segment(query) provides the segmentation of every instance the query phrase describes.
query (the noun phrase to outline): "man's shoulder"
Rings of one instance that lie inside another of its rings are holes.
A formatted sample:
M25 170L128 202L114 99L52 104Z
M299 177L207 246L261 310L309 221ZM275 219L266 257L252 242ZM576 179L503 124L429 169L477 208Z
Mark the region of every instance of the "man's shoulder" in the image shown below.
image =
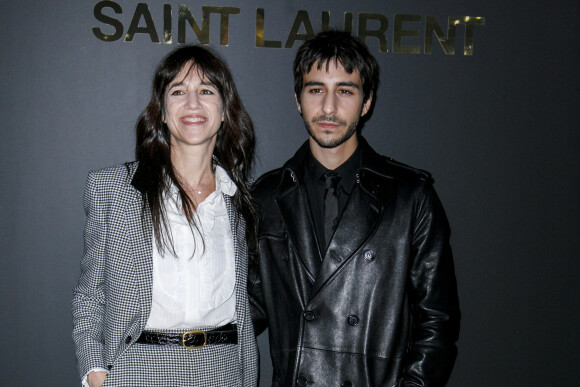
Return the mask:
M283 172L283 168L282 167L267 172L263 174L254 182L252 186L252 190L254 195L257 199L261 199L270 196L273 191L278 187L281 181L281 177Z
M394 159L390 157L381 155L380 158L380 163L377 163L376 169L381 173L392 178L396 178L405 180L433 182L433 178L430 172L409 165Z
M386 178L411 181L425 181L432 182L432 176L428 171L414 167L394 159L394 158L379 154L375 151L363 137L360 137L359 140L361 148L361 169Z

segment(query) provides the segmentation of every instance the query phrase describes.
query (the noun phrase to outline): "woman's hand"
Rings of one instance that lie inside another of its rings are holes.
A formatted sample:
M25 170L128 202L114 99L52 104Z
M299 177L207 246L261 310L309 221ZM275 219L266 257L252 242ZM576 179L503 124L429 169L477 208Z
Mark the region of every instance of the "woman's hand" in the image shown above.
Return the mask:
M108 374L107 372L103 371L91 371L87 376L87 381L90 387L101 387L105 380Z

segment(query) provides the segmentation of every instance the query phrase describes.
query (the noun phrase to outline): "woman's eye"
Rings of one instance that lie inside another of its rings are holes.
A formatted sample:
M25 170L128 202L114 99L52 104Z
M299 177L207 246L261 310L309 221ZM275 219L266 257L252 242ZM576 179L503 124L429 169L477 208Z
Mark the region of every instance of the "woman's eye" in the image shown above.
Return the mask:
M203 89L202 91L201 89L201 94L206 95L212 95L215 93L211 90L207 89Z
M183 95L185 93L181 90L176 90L172 91L170 95L175 96L179 95Z

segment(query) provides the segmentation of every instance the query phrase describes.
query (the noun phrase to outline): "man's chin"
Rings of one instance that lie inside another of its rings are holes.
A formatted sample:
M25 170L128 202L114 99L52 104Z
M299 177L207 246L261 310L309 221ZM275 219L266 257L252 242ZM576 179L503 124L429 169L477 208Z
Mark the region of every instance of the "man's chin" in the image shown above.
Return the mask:
M321 147L327 149L329 149L337 147L344 143L349 138L345 138L341 136L328 136L324 137L316 136L311 136L314 141Z

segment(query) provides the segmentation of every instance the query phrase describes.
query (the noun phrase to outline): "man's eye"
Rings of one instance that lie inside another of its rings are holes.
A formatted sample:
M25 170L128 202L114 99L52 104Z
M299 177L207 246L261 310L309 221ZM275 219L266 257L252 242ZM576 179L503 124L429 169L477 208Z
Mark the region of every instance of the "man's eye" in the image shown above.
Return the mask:
M351 95L353 94L350 90L342 89L338 91L340 92L339 93L343 95Z
M311 93L315 93L313 94L321 93L324 91L320 88L313 88L308 91Z

